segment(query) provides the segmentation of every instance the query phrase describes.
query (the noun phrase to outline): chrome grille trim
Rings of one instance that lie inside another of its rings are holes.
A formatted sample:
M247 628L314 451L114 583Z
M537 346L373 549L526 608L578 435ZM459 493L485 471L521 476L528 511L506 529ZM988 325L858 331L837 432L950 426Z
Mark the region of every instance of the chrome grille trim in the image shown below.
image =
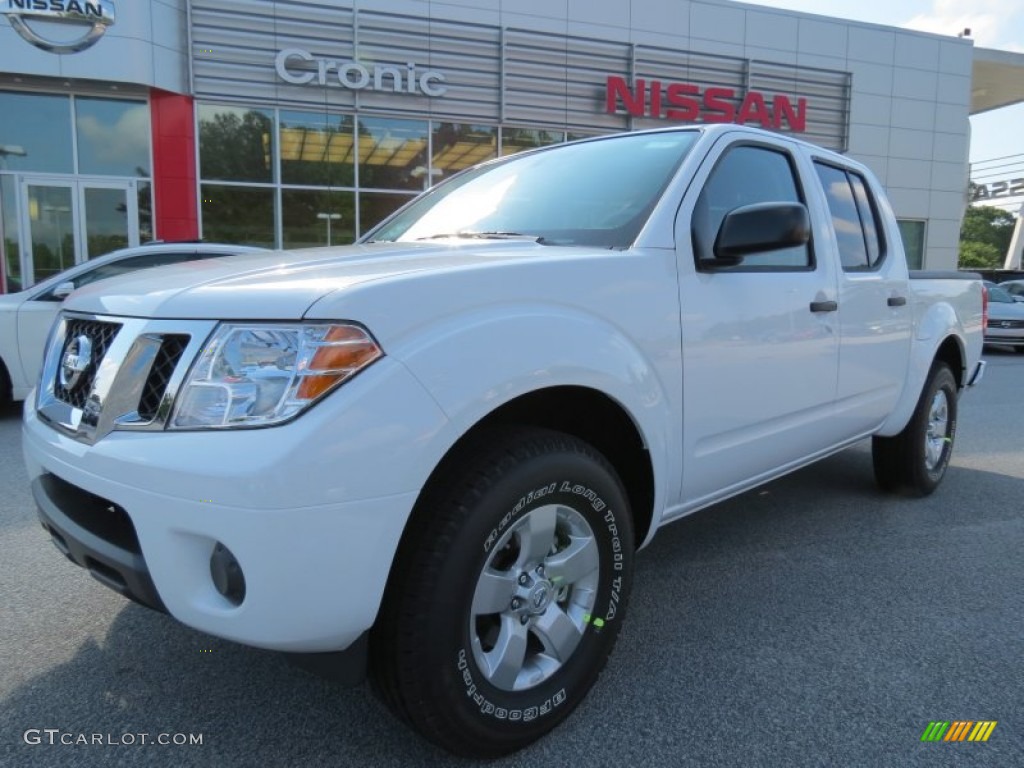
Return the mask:
M62 341L61 358L76 338L85 337L91 342L92 361L84 372L80 386L69 385L70 389L63 385L59 363L53 382L55 395L59 400L79 409L84 407L88 392L91 388L100 362L122 327L119 323L107 322L73 317L68 320L65 337Z
M64 433L84 443L93 444L115 430L164 430L176 397L191 364L216 326L216 321L164 320L113 317L64 312L51 331L37 395L36 407L40 417ZM60 391L59 371L71 333L80 328L101 327L117 325L120 329L105 348L94 353L92 375L82 379L72 392Z

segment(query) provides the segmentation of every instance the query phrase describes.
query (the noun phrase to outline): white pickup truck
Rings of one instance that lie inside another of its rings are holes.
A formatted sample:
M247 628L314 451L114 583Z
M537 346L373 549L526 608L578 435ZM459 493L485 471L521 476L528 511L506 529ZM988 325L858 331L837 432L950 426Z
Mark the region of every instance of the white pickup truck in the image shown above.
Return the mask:
M527 745L561 722L589 691L613 647L632 587L634 554L665 524L871 437L876 479L885 490L930 494L945 474L956 432L958 395L981 378L982 283L962 275L909 275L894 214L872 173L850 159L786 137L733 125L633 133L544 148L473 168L426 192L352 247L227 258L124 277L73 294L53 329L37 394L26 403L23 447L42 522L61 552L118 592L216 636L369 672L377 692L400 717L436 744L465 755L494 757Z

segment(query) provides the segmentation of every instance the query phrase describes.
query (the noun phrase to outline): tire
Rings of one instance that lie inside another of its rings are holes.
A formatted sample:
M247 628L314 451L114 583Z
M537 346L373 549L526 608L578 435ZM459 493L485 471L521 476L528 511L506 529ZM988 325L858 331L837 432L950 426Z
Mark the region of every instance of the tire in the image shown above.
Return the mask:
M624 615L631 582L634 541L627 497L613 468L593 447L571 436L539 429L501 428L473 441L432 481L419 502L399 550L370 645L370 675L376 694L403 720L430 741L457 755L489 759L522 749L558 725L581 702L598 677L614 645Z
M955 441L957 416L957 385L951 370L945 363L935 362L932 367L911 420L900 434L892 437L874 437L872 443L873 466L877 483L885 491L900 492L915 496L928 496L939 486L946 472Z
M13 393L11 381L5 365L2 359L0 359L0 410L3 410L13 405L13 401L12 397Z

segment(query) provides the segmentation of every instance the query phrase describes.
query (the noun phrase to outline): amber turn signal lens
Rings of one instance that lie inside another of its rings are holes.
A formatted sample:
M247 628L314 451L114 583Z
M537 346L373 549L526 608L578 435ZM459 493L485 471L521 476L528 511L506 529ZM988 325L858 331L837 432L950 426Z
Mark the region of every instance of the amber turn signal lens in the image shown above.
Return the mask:
M304 400L313 400L376 359L382 355L379 348L366 332L354 326L332 326L323 337L318 348L312 357L296 393L297 397Z

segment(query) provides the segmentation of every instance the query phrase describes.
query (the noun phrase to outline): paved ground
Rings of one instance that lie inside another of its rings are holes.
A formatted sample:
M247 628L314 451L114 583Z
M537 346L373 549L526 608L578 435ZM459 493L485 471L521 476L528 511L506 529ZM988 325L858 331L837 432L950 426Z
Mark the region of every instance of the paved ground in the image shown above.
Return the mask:
M818 465L668 527L640 558L629 618L608 669L580 710L545 741L495 766L1024 766L1024 355L992 353L984 386L961 401L961 430L952 468L940 492L925 501L888 498L873 489L867 446L857 447ZM206 637L117 597L60 557L36 522L21 463L18 413L0 413L0 765L371 766L466 765L440 753L399 726L365 689L336 689L288 665L277 656ZM202 746L76 745L24 744L28 729L58 729L67 734L174 734L202 734ZM918 740L930 720L998 720L988 744L923 744Z

